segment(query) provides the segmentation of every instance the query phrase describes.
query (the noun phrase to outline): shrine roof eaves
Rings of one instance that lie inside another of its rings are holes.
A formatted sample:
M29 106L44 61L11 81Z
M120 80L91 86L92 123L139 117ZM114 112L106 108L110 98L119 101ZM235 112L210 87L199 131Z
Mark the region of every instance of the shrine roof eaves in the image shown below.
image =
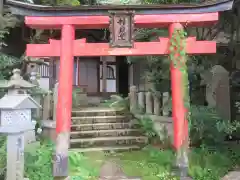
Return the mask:
M110 10L112 11L117 10L134 10L135 14L139 14L139 15L143 14L147 15L154 14L185 14L204 13L219 12L224 11L231 10L233 5L234 0L218 0L218 2L214 1L206 1L200 4L196 4L164 5L155 5L157 4L151 5L104 5L84 6L66 7L68 6L63 7L59 6L52 6L40 5L22 2L14 0L5 0L5 6L9 7L12 13L16 15L27 16L80 16L103 15L108 15Z

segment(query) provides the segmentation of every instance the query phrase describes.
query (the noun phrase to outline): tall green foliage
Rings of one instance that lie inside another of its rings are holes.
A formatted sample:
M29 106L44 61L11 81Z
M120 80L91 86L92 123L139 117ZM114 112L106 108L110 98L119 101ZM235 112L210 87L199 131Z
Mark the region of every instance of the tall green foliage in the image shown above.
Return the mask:
M47 5L51 5L56 3L57 6L76 6L80 5L80 1L78 0L54 0L56 1L50 0L41 0L41 4Z
M191 114L191 118L189 128L190 126L190 130L191 144L196 145L202 145L202 144L214 146L215 145L220 145L225 142L224 141L227 136L231 136L234 132L240 128L240 123L236 122L232 123L224 119L223 119L219 116L214 108L212 108L201 106L196 106L192 105L190 110Z
M4 43L4 39L7 34L9 34L10 27L11 28L12 28L16 26L19 21L18 20L16 17L17 16L12 15L8 9L4 9L3 13L4 14L0 15L0 46L7 45Z
M21 59L8 55L1 53L0 54L0 80L7 79L11 76L11 72L12 68L17 67L15 68L19 68L20 67L22 62Z
M200 0L144 0L143 2L147 4L176 4L187 3L200 2Z
M4 43L5 36L9 34L9 30L17 25L19 21L16 17L17 16L12 15L8 9L4 9L3 13L4 14L0 15L0 49L2 46L6 46L5 41ZM11 73L11 68L8 67L10 67L19 65L20 61L19 59L12 57L2 53L0 53L0 80L5 79L9 76L9 73Z
M6 170L6 137L1 135L0 138L0 180L3 176L4 177Z

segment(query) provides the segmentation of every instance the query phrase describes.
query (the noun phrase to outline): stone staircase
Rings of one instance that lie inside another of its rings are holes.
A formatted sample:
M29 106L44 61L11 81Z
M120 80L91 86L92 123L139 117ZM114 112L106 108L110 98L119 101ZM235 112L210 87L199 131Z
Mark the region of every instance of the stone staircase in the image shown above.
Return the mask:
M123 114L123 112L108 108L87 108L79 110L72 110L72 123L70 141L70 146L73 150L82 152L95 151L105 151L128 150L133 150L138 149L144 146L148 141L136 124L131 120L133 118L129 115Z

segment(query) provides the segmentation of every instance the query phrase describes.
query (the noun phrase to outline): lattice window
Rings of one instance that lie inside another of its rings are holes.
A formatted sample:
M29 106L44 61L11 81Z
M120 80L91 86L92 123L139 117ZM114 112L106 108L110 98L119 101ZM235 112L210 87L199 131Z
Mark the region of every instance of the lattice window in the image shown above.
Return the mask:
M13 125L12 124L14 123L15 125L25 123L31 122L31 110L25 109L27 110L22 109L24 110L2 110L1 113L1 126Z
M12 124L13 114L13 112L11 111L2 111L1 114L1 126L5 126L10 125Z
M19 121L21 122L25 121L26 123L26 121L30 122L31 120L31 110L15 110L15 117L18 118Z
M47 78L49 77L49 65L45 64L44 64L40 65L40 67L38 68L38 72L40 75L40 77Z

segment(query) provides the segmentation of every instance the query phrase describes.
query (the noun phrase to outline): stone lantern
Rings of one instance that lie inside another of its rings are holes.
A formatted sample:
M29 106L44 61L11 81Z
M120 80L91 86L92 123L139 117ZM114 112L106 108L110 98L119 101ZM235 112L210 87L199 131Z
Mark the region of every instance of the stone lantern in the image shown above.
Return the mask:
M24 123L24 126L32 127L31 131L24 132L24 144L29 143L35 141L35 134L34 130L35 128L35 124L33 124L31 114L32 116L32 109L42 108L41 107L34 99L27 94L27 90L36 86L26 81L20 76L20 70L18 69L14 69L13 71L13 75L9 81L5 84L0 87L7 89L8 89L8 93L2 98L0 100L0 112L1 114L0 127L10 127L8 126L21 127Z

